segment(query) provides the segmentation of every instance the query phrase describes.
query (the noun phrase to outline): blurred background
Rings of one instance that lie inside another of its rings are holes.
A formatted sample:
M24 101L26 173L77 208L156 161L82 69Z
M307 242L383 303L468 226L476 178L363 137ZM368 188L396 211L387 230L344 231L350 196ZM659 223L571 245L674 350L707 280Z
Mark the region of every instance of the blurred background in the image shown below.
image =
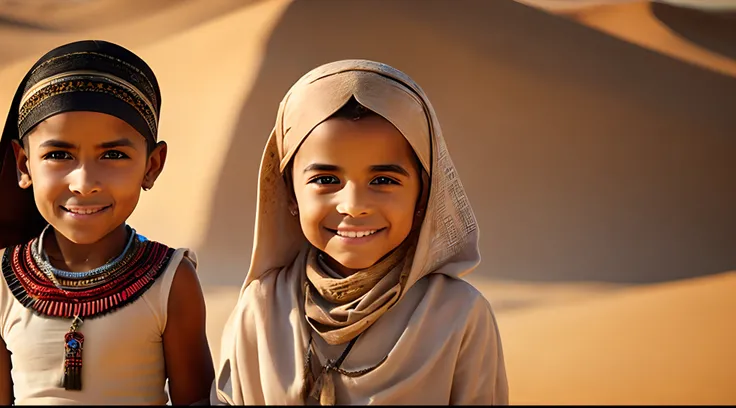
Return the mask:
M320 64L339 59L362 58L385 62L408 73L426 90L437 111L453 158L480 224L482 264L467 280L479 287L494 307L503 340L512 404L736 404L736 159L736 1L726 0L420 0L0 0L0 121L4 121L13 93L25 73L42 54L59 45L82 39L103 39L121 44L143 57L157 74L163 93L160 138L169 143L168 165L153 190L146 192L129 223L149 238L196 250L208 307L208 334L215 359L219 356L220 332L236 299L250 260L259 161L282 96L301 75Z

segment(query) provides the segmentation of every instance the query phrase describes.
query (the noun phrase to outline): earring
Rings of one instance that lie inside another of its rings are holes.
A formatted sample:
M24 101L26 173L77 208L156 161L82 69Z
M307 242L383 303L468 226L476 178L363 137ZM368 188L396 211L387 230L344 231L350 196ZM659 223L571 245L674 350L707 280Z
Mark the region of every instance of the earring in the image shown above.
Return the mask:
M149 176L145 176L144 178L144 182L142 186L142 188L144 191L148 191L152 188L152 184L151 182L149 186Z
M298 213L298 209L291 209L290 212L292 216L297 216L299 212Z
M416 216L421 216L422 212L424 211L420 209L421 210L417 210L416 212Z

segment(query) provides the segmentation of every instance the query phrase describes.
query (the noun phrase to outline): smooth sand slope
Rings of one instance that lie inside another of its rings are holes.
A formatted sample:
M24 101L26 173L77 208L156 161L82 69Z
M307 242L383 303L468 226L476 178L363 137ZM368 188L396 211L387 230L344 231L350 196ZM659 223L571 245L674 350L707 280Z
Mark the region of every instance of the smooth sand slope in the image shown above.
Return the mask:
M463 1L463 8L452 2L427 0L418 9L414 0L340 2L340 8L332 0L193 1L156 5L99 1L85 16L103 15L108 21L75 25L70 13L57 21L0 0L0 109L5 113L15 86L31 63L50 47L79 38L110 39L129 47L147 59L159 76L164 98L160 137L169 142L169 162L153 191L146 192L130 223L150 237L172 245L192 247L199 253L201 281L206 285L210 342L217 357L220 331L234 303L250 258L257 171L263 146L272 126L279 99L298 77L318 64L341 58L379 59L408 72L425 88L439 113L450 149L480 222L483 263L472 277L497 309L505 347L514 403L736 403L736 396L727 381L734 373L734 274L720 274L736 269L736 191L733 187L736 116L736 79L727 73L619 38L555 15L511 1ZM687 42L705 53L715 50Z
M654 2L638 0L575 0L571 1L549 0L519 0L519 1L552 13L565 16L577 22L624 40L689 63L727 75L736 76L736 2L729 0L708 1L696 0L662 0Z
M498 318L503 338L513 404L735 404L736 390L733 386L736 357L736 321L730 317L736 309L736 272L722 275L637 288L591 300L518 312L500 313Z
M91 35L113 41L123 42L131 48L137 48L160 41L170 35L176 35L199 24L258 0L123 0L84 0L70 1L48 0L0 0L0 66L26 57L34 60L44 52L59 44Z

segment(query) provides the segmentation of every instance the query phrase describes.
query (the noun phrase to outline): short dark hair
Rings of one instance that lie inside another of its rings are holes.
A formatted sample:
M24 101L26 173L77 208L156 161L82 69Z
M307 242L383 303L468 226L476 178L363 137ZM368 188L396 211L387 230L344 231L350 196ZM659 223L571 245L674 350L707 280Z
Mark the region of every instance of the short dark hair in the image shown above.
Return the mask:
M358 102L355 97L351 97L340 109L327 119L338 118L348 119L356 121L362 118L374 116L380 116L379 114L371 110ZM415 152L412 150L413 155L417 166L417 170L421 173L424 169L422 164Z
M329 119L334 118L340 118L354 120L358 120L362 118L377 115L376 113L359 103L355 98L356 97L351 97L338 111L331 115Z

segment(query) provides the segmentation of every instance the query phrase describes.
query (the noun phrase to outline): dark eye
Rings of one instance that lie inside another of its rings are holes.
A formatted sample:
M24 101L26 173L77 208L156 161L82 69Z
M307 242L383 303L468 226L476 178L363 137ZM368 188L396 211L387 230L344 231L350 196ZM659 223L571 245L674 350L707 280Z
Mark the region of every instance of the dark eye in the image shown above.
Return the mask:
M109 151L106 151L102 158L114 160L119 160L124 159L129 157L125 154L119 151L113 150Z
M398 185L399 183L393 179L383 176L379 176L374 179L371 183L372 184L377 184L381 185L394 184Z
M340 184L340 180L337 177L333 176L321 176L313 178L308 182L322 185L329 184Z
M70 154L68 152L60 151L52 151L54 152L47 153L43 158L47 160L68 160L72 158Z

